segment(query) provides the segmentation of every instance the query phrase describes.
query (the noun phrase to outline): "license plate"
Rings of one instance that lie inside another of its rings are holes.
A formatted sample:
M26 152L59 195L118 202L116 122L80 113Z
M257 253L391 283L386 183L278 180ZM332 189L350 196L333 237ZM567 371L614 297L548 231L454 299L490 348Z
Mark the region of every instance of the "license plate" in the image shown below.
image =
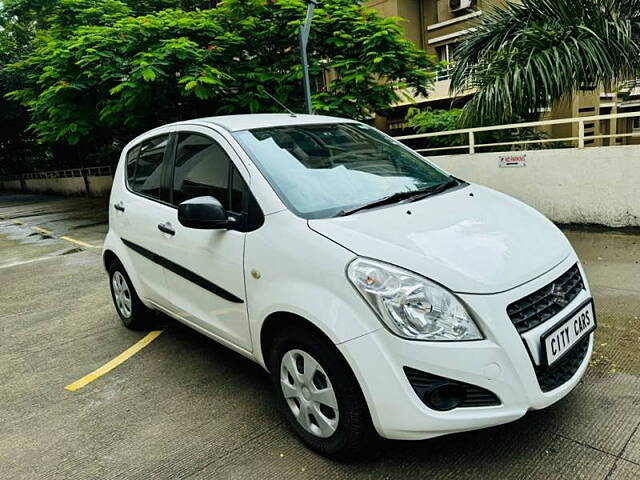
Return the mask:
M541 336L541 343L544 357L549 367L562 358L572 347L596 328L596 322L593 301L589 300L586 304L584 304L568 316L566 320Z

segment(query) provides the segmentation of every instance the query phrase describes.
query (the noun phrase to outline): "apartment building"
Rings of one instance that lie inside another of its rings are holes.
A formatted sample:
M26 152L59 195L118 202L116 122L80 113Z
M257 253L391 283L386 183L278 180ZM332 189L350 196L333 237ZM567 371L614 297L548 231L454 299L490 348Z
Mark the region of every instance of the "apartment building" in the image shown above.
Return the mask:
M468 35L473 35L474 27L490 9L504 2L504 0L370 0L369 6L376 9L384 16L398 16L405 19L404 27L407 38L432 55L451 64L455 62L455 46ZM636 87L633 91L613 93L596 87L581 92L566 99L547 111L541 112L541 119L577 117L640 110L640 89ZM417 96L413 98L413 102L405 101L395 105L393 114L385 119L379 119L376 124L398 134L406 130L405 114L410 106L417 106L423 108L446 109L463 106L475 92L469 91L455 97L450 94L449 70L445 69L439 72L434 88L427 98ZM640 133L640 122L638 118L585 123L585 136L607 135L613 133ZM572 137L577 135L577 125L558 125L549 129L548 133L555 138ZM633 143L640 143L640 138L623 137L615 139L602 139L586 140L584 145L607 145Z

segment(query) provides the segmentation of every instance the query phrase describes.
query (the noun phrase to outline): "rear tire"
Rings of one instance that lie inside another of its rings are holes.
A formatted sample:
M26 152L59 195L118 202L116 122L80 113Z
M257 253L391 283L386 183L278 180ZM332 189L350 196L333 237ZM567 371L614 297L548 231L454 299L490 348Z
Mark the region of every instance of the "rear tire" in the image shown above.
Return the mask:
M111 293L114 306L125 327L134 330L149 330L151 322L152 310L146 308L139 298L127 273L122 265L118 260L114 260L109 267L109 280Z
M321 336L303 328L289 328L278 335L272 343L269 355L272 386L276 397L277 406L297 436L311 449L324 456L340 459L359 457L368 451L377 438L367 405L356 378L345 360L335 346Z

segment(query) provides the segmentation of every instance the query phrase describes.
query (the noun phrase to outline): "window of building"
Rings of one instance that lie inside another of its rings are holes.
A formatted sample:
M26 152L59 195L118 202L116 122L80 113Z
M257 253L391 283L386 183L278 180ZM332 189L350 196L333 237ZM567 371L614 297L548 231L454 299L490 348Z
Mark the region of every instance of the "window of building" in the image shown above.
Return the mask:
M451 43L436 47L437 56L439 61L447 62L445 68L437 72L437 80L443 80L449 77L455 60L455 48L457 47L457 43Z
M454 61L454 53L457 43L450 43L448 44L436 47L439 62L440 61L445 61L451 63Z

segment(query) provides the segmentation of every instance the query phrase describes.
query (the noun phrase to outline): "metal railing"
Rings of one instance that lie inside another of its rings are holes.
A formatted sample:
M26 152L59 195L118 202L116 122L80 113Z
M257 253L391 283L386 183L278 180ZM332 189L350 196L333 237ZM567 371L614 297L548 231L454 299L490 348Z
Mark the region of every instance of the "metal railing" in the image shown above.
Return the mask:
M79 168L60 170L27 173L19 175L0 176L0 181L13 181L39 179L51 179L66 178L98 176L112 176L113 170L111 166L95 166L97 167Z
M546 120L480 127L453 130L397 136L393 138L401 141L419 139L424 139L454 135L466 135L468 140L466 144L427 148L417 148L417 152L429 152L467 149L470 154L475 154L477 149L484 147L492 147L567 142L577 142L577 149L585 148L585 142L600 139L606 139L636 137L640 137L640 131L636 131L620 133L617 132L617 122L610 128L617 133L595 135L591 134L585 134L585 124L594 123L603 120L614 120L640 117L640 112L626 112L622 113ZM563 124L578 124L577 136L557 138L545 138L486 143L480 144L476 143L476 133L501 131L513 129L530 128L558 125ZM615 123L610 121L610 125Z
M16 181L20 181L21 177L21 175L3 175L5 176L0 176L0 182L7 182Z
M23 174L23 179L41 179L64 178L68 178L88 176L112 176L112 166L99 166L97 167L89 167L84 169L80 168L61 170L37 172L25 174Z
M440 69L436 71L436 76L435 80L437 81L441 81L446 80L450 78L453 70L453 66L447 66L446 68Z

